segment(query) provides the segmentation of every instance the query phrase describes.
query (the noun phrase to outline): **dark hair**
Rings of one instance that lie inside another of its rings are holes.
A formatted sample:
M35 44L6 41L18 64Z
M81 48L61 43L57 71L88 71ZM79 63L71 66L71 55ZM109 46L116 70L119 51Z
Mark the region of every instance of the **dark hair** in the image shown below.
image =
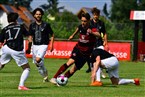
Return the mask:
M34 16L37 11L40 11L42 15L44 15L44 11L40 8L37 8L32 12L33 16Z
M90 20L90 16L89 13L84 13L80 16L83 17L84 17L88 20Z
M96 13L99 15L100 14L100 10L95 7L94 8L93 7L91 11L93 14Z
M14 12L10 12L7 16L8 22L10 23L11 22L15 22L18 18L19 15L18 14Z

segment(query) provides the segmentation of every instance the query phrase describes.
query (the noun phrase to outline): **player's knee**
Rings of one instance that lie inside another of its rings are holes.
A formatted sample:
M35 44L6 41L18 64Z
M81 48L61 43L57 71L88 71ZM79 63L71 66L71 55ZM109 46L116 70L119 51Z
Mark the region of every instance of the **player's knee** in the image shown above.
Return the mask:
M40 63L41 62L41 58L37 58L35 59L36 63Z
M23 69L24 70L27 68L31 69L30 68L30 67L28 63L26 64L25 64L21 66Z
M119 81L119 79L114 77L112 77L110 78L113 85L118 85Z

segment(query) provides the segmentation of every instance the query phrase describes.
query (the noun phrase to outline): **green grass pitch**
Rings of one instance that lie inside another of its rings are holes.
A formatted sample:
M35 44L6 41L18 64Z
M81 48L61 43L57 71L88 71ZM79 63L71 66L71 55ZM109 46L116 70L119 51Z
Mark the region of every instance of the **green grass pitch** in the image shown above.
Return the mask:
M25 91L21 91L17 90L17 87L19 83L19 79L22 71L22 69L15 64L14 60L13 60L5 66L5 68L0 71L0 97L145 97L145 63L143 62L134 62L120 61L120 65L119 72L121 78L129 78L127 79L136 78L140 78L141 84L140 86L136 86L133 84L125 85L121 85L117 86L111 85L110 79L108 77L104 79L102 79L102 81L104 85L101 87L93 87L89 86L90 82L90 73L86 73L87 68L87 64L80 70L75 73L68 81L67 85L62 87L58 87L54 85L49 82L45 83L42 82L42 78L38 72L36 66L32 63L32 59L29 59L29 63L31 67L30 75L25 84L28 87L32 89L33 90ZM67 59L45 59L45 66L47 67L49 75L49 79L53 76L60 66L61 65L67 61Z

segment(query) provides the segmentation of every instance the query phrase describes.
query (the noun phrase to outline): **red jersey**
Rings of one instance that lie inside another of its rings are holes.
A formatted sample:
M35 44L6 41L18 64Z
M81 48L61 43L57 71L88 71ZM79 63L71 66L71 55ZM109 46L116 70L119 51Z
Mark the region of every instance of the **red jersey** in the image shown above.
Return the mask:
M94 36L94 35L87 32L87 29L90 29L88 28L93 29L91 27L85 28L81 27L83 26L81 25L78 26L79 32L79 39L77 44L76 45L76 46L83 54L90 55L93 49L96 42L96 36Z

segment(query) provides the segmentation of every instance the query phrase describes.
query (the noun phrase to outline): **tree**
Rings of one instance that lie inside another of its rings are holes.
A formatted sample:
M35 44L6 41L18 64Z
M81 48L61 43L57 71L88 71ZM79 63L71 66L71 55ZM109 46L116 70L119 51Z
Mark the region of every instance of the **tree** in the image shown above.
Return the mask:
M49 14L51 14L53 16L58 13L59 13L60 10L65 8L63 7L65 6L58 7L58 3L59 5L58 0L47 0L48 2L48 4L44 4L40 6L44 9L44 10L49 12Z
M107 4L105 3L103 7L103 11L105 15L109 18L109 14L107 10Z
M51 26L55 33L55 37L58 38L64 39L68 39L68 38L75 30L78 25L79 21L78 17L71 12L70 12L66 10L62 11L64 12L59 12L59 13L55 15L55 20L51 21L52 20L49 20L47 16L49 15L46 13L45 14L43 18L43 20L47 21L47 22L51 23Z

